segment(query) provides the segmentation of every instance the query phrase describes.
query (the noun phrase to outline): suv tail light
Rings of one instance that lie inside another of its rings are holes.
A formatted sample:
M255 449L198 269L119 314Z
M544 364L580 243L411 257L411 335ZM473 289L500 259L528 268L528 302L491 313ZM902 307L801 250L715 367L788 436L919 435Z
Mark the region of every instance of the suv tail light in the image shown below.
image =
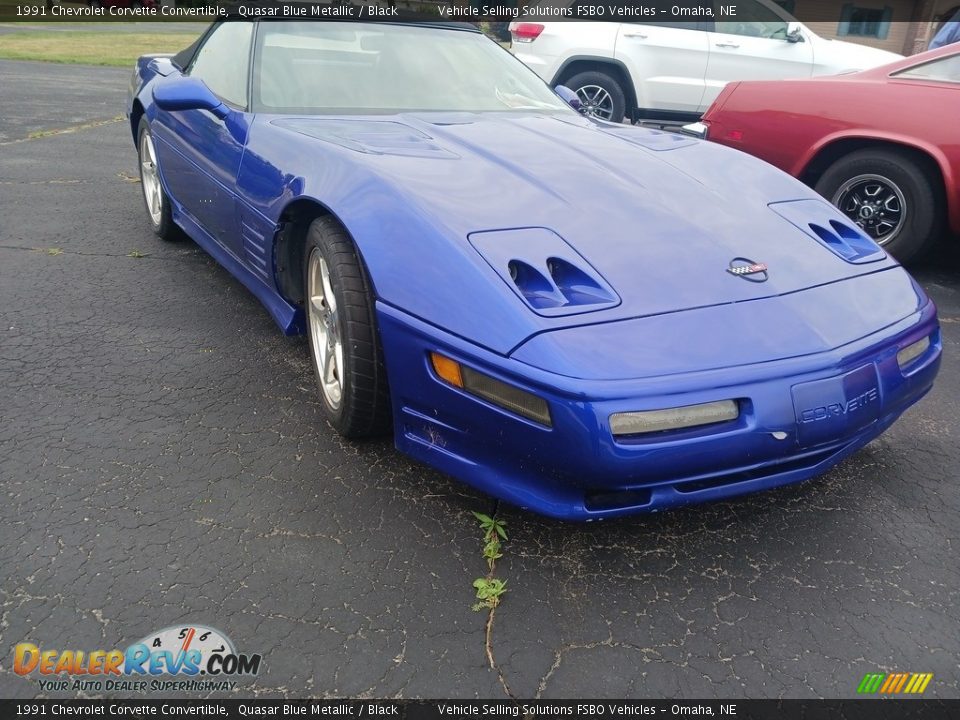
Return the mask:
M519 22L511 26L510 30L512 34L514 42L521 42L528 43L533 41L538 38L545 28L544 24L523 22Z

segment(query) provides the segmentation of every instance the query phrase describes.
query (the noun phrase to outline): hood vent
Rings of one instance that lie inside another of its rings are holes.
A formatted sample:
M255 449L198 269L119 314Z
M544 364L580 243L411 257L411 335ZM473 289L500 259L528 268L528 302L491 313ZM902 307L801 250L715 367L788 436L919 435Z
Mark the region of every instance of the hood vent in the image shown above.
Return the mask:
M565 299L556 286L536 268L521 260L513 259L508 262L508 269L509 275L515 287L530 306L535 310L560 307L565 304Z
M621 126L603 127L604 132L646 149L659 152L673 150L695 144L699 141L688 136L681 135L675 132L668 132L646 128Z
M829 222L830 230L813 223L809 224L810 229L817 235L820 240L842 257L850 262L867 262L877 258L872 257L882 252L877 245L869 238L845 224L832 219Z
M418 158L455 159L460 157L442 146L430 136L404 123L389 121L324 119L325 118L282 118L271 121L272 124L294 132L364 154Z
M771 203L769 208L816 240L822 245L849 263L860 264L873 262L885 259L887 255L873 240L852 226L842 214L833 206L824 201L811 199Z
M615 307L621 300L593 267L557 234L545 228L520 228L516 229L472 233L469 237L471 243L493 269L534 312L546 316L567 315Z

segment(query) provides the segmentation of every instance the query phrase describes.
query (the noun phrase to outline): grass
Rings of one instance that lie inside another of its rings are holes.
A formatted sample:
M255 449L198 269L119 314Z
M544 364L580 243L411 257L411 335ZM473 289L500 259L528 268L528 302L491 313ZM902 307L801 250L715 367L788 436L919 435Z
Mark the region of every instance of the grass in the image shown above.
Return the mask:
M0 59L26 60L108 66L132 67L138 57L147 53L171 53L181 51L196 39L196 34L136 32L86 32L82 31L71 32L26 31L4 35L0 44Z

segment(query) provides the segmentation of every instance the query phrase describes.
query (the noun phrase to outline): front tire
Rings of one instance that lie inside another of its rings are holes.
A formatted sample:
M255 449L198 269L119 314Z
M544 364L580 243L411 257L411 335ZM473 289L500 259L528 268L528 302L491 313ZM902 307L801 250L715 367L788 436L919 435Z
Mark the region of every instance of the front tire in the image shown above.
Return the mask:
M391 417L386 373L375 317L371 286L350 237L332 217L322 217L312 223L307 234L304 257L304 281L308 344L325 414L331 425L346 438L359 438L380 435L389 430Z
M578 73L562 83L578 94L582 104L581 112L585 115L616 123L623 122L626 111L625 93L619 82L611 76L598 70Z
M939 183L933 178L930 170L919 163L913 154L893 149L867 149L850 153L838 160L826 170L815 186L816 191L834 204L876 242L902 262L919 257L931 247L940 235L944 213L943 193Z
M138 130L138 160L142 193L149 221L156 235L167 242L179 239L181 235L172 218L171 203L163 188L160 178L156 152L151 131L146 118L142 116Z

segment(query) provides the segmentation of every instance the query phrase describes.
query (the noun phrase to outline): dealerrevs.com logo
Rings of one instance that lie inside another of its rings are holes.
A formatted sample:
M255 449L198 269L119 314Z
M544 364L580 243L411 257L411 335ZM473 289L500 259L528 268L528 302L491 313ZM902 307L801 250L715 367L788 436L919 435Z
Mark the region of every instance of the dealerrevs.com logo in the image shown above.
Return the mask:
M108 691L118 692L234 690L238 683L230 678L257 676L263 657L259 654L243 654L237 652L232 641L222 632L203 625L170 626L147 636L123 650L83 650L42 648L34 643L24 642L14 646L14 673L25 677L37 673L41 691Z

